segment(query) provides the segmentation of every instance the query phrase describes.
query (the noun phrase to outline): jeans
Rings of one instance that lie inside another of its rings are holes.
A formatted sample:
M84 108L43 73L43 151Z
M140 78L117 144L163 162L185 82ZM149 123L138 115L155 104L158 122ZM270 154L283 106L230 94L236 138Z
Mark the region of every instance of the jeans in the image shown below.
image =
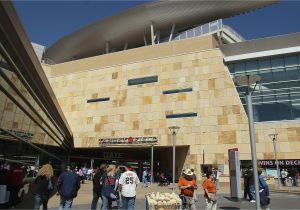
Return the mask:
M103 195L102 196L102 203L101 210L111 209L112 207L112 200L109 198Z
M47 208L48 199L49 199L48 195L44 195L36 194L34 197L34 210L39 210L41 204L43 204L43 209L46 210Z
M252 198L250 192L249 185L244 185L244 199L247 199L247 196L249 196L249 199L252 200Z
M9 205L11 207L15 207L20 201L20 199L18 197L18 193L21 188L20 186L11 186L13 187L9 187L8 190L9 192L10 190Z
M135 197L126 197L122 196L122 209L127 210L134 210L135 202L135 198L137 197L133 196Z
M143 177L142 180L143 185L141 186L146 187L148 186L148 182L147 177Z
M292 186L297 186L297 177L292 177Z
M68 200L64 198L61 197L60 199L60 203L59 210L63 210L65 208L67 210L71 210L73 199L73 198Z
M102 201L102 197L101 192L96 192L98 191L93 190L93 198L91 206L91 210L96 210L97 209L97 205L99 198L100 197Z
M255 186L254 185L250 185L249 187L251 198L252 200L256 200L255 191Z
M220 184L219 179L216 179L215 181L216 189L219 190L220 188Z
M206 198L205 201L206 199L206 210L216 210L217 208L217 201L213 201Z

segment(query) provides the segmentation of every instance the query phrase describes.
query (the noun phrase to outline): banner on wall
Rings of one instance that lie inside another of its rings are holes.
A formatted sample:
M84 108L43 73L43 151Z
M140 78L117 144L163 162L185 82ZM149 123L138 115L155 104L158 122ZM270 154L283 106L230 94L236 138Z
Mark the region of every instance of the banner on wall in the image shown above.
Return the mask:
M278 165L281 166L287 167L292 166L300 166L300 159L292 159L288 160L278 160ZM265 167L272 166L276 167L276 160L258 160L258 165L261 166Z

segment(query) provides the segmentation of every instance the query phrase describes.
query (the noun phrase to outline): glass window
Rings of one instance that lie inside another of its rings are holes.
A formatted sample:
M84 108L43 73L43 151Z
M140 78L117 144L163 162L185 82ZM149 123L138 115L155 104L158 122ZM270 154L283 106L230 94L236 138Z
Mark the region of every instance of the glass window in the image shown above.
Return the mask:
M208 24L204 24L206 25L202 25L202 34L209 33L209 28Z
M300 81L290 81L288 84L289 87L300 87Z
M276 98L277 98L277 102L290 100L290 98L288 94L284 94L280 95L277 95Z
M291 100L293 101L300 100L300 93L292 93L291 96Z
M282 103L278 103L278 116L279 120L292 120L291 109L291 103L289 102L280 102Z
M273 80L274 82L281 81L286 81L286 74L284 69L283 68L281 69L274 69L272 70L273 74Z
M286 68L288 66L293 66L298 65L298 56L289 56L285 57L285 64Z
M191 29L187 31L187 38L195 37L194 36L194 29Z
M295 100L293 101L292 102L292 107L293 119L295 119L300 120L300 100Z
M267 70L263 71L260 71L260 75L263 83L266 83L273 82L273 79L271 70Z
M244 73L245 71L245 63L238 63L234 65L235 73Z
M275 96L263 96L263 102L265 103L269 102L273 102L274 103L276 101Z
M284 67L284 61L282 57L278 57L280 58L272 58L271 61L272 68Z
M263 60L259 60L259 69L267 69L271 68L270 59L267 59Z
M288 82L276 82L278 83L273 83L273 88L276 89L288 88L288 84L289 86Z
M251 71L258 70L258 62L256 61L248 61L250 62L246 62L246 71Z
M228 68L230 73L232 74L235 73L234 70L234 65L232 64L227 65Z
M288 67L287 69L286 67L287 80L295 80L300 79L300 74L299 67Z
M196 29L195 27L195 36L197 36L201 35L201 27L197 27Z
M180 35L180 39L185 39L186 37L186 31L182 32Z
M147 83L151 83L158 82L158 76L149 76L151 77L146 77L133 79L129 79L128 82L128 86L135 85L143 84Z
M254 97L256 96L252 97L252 103L257 103L255 104L260 103L262 102L262 97L258 96L260 97Z

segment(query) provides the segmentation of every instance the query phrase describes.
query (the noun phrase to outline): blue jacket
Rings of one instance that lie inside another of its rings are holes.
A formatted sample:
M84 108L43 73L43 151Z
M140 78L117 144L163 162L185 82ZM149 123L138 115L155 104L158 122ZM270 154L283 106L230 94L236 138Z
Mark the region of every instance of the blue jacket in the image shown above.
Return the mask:
M68 172L64 172L59 178L58 183L58 190L62 198L66 199L67 200L72 199L77 196L77 193L80 187L80 179L77 174L71 171L66 171Z
M259 178L259 185L264 189L266 197L267 196L269 196L269 188L267 184L262 176L257 177Z

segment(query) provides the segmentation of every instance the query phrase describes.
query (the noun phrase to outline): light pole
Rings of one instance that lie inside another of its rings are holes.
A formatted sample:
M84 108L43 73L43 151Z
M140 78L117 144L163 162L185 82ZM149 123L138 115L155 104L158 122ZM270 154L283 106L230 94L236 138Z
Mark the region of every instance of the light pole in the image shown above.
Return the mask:
M277 171L277 175L278 189L280 186L280 173L278 160L277 151L276 142L278 134L276 133L274 134L269 134L270 138L272 139L274 150L275 155L276 167Z
M180 128L181 127L175 126L170 126L169 128L171 133L173 137L173 169L172 182L173 180L172 192L175 192L175 157L176 153L175 155L176 147L176 135L178 132Z
M248 119L250 138L251 150L253 169L254 181L255 191L256 205L256 209L259 210L260 208L260 201L259 192L258 179L257 160L256 147L255 134L253 116L252 97L251 99L252 94L255 89L257 83L261 81L261 79L259 75L245 75L243 76L239 76L235 78L234 77L234 81L237 85L242 86L247 86L246 89L245 96L246 94L247 106ZM255 86L252 90L251 85L251 84L255 84Z
M151 173L150 182L152 185L153 181L153 175L154 177L153 170L153 160L154 150L154 146L155 145L151 144Z

